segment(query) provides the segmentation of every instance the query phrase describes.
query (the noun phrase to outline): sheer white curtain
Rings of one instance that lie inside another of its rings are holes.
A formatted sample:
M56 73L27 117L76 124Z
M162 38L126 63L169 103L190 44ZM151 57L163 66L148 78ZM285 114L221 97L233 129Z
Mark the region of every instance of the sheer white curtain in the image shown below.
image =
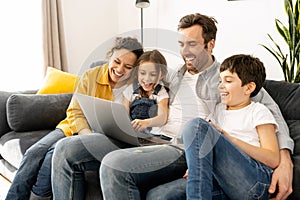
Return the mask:
M42 15L42 0L32 0L28 1L20 0L9 0L5 1L0 1L0 24L1 28L0 35L0 90L11 91L38 89L42 83L43 77L43 66L44 62L43 60Z

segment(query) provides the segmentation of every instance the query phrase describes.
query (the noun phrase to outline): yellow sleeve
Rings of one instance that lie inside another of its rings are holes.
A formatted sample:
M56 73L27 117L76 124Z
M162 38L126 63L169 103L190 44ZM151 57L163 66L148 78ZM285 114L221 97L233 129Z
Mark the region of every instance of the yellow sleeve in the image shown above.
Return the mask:
M66 118L58 124L57 128L58 128L62 129L66 136L70 136L76 133L85 128L89 128L89 126L85 117L76 98L72 97L71 101L68 108L66 112ZM80 80L78 84L76 92L84 94L88 94L88 73L85 73Z

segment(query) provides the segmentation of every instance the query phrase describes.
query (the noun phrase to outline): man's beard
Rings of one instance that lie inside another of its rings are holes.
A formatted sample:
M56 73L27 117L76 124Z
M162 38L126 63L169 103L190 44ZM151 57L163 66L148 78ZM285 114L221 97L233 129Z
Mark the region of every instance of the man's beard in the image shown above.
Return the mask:
M194 67L189 70L193 70L193 71L198 73L203 71L208 67L211 60L211 58L208 54L207 51L202 51L200 55L196 58Z

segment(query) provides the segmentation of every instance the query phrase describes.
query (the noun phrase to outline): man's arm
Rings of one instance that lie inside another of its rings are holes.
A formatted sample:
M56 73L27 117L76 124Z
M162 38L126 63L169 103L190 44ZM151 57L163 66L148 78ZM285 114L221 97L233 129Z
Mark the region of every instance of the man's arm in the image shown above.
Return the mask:
M274 194L274 198L272 199L281 200L286 199L292 192L293 169L293 165L290 154L293 153L294 143L289 134L289 130L287 125L282 115L278 106L272 98L266 91L263 87L260 92L256 96L252 98L253 101L261 103L268 107L268 108L272 113L278 125L278 129L277 136L279 144L280 150L280 162L278 166L274 171L272 177L271 184L269 189L269 193Z
M274 117L278 125L278 129L277 136L279 144L280 149L288 149L292 154L293 152L294 146L294 142L290 136L288 127L285 121L277 104L267 92L263 87L258 94L254 97L253 96L252 101L257 102L259 102L263 104L270 110Z
M279 165L274 171L272 177L271 184L268 190L270 194L274 194L274 198L271 199L273 200L283 200L287 198L292 192L293 191L292 187L293 175L293 164L291 160L290 153L290 151L286 149L281 149L280 152L280 161ZM277 192L277 188L278 186L278 190Z

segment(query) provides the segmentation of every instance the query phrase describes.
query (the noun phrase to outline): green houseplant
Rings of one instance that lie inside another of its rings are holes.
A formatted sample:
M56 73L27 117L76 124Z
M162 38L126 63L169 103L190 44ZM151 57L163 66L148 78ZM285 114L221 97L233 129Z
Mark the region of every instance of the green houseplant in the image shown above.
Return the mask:
M274 56L280 65L282 69L284 75L285 81L289 82L298 83L300 82L300 62L299 64L300 56L300 30L299 11L300 7L299 6L300 0L289 0L284 0L284 7L288 17L288 27L283 24L279 19L275 19L275 23L277 31L281 35L288 47L288 53L283 53L281 48L273 39L269 33L268 36L272 42L275 48L269 47L261 45L266 49ZM293 6L293 1L296 3Z

